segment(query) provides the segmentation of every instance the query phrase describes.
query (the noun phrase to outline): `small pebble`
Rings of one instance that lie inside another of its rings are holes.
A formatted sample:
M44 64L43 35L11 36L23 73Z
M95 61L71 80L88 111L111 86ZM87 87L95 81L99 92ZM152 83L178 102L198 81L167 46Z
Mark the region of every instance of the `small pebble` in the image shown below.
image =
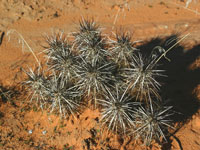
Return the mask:
M183 26L187 27L190 25L186 24Z
M45 131L42 131L43 136L44 135L48 132L44 130Z
M32 134L32 130L29 130L28 133L31 134Z

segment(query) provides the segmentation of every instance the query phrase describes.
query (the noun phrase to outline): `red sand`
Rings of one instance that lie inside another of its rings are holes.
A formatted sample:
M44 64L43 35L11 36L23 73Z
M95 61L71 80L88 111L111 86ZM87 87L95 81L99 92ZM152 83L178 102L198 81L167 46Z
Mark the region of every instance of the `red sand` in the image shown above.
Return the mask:
M143 0L101 0L97 1L93 0L40 0L36 1L20 0L2 0L0 4L0 34L4 32L8 33L10 29L14 29L21 34L33 50L37 53L43 50L42 45L46 44L43 37L46 33L50 35L52 31L63 30L68 33L76 30L77 24L81 17L92 17L102 26L105 33L111 35L111 31L115 32L120 26L133 33L133 40L148 40L152 38L165 36L178 33L182 36L190 32L190 35L181 43L185 48L186 58L190 56L188 51L200 43L200 4L198 1L190 3L188 9L184 8L185 2L178 0L168 0L164 1L158 0L147 2ZM97 120L99 117L99 110L86 109L76 120L72 118L68 120L60 120L58 116L50 115L35 109L34 105L27 102L26 97L21 95L14 101L17 106L12 105L11 101L0 103L0 149L4 150L9 150L13 149L18 150L34 150L39 149L58 150L56 149L67 150L71 149L78 150L87 149L87 144L88 140L92 149L113 150L143 150L146 148L140 143L135 143L129 139L126 139L122 142L113 135L106 139L105 135L101 135L99 124ZM32 66L36 62L26 46L23 51L16 34L10 34L10 42L8 36L5 35L0 46L0 80L3 86L8 87L17 86L19 90L18 82L23 79L23 75L20 70L20 67ZM161 149L166 150L178 150L182 148L184 150L200 150L200 117L198 110L192 115L190 120L184 123L178 131L170 138L170 142L162 147L158 144L154 143L150 149L157 150ZM194 59L189 61L187 68L189 73L185 80L181 82L182 87L181 92L186 92L188 84L195 82L195 87L187 91L194 95L200 100L200 86L198 80L193 79L194 72L199 69L200 65L197 55ZM92 137L93 129L97 132L97 135ZM181 61L187 64L188 60ZM190 10L198 11L199 8L199 13ZM37 56L42 59L41 55Z

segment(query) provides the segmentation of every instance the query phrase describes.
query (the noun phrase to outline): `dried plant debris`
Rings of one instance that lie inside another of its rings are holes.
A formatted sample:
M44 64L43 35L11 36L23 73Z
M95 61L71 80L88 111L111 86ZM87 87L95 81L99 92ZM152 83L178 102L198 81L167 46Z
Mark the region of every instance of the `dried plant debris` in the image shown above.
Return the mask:
M0 44L1 46L5 33L6 32L1 32L0 39Z

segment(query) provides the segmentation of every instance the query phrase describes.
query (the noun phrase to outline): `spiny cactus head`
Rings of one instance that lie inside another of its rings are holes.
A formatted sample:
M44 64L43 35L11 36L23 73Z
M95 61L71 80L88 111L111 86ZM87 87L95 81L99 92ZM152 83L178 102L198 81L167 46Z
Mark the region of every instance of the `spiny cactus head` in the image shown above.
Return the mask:
M75 115L75 114L78 110L81 98L81 94L79 90L73 86L73 84L69 82L63 82L61 78L57 77L57 76L55 73L51 78L48 83L47 91L46 94L47 92L46 98L47 96L48 101L45 101L48 103L50 111L50 113L53 112L59 113L61 117L72 115L70 114Z
M99 25L97 25L97 23L93 20L95 19L88 19L82 18L79 22L79 28L80 32L84 33L85 32L98 32L99 30Z
M164 70L161 70L157 69L156 65L154 65L154 59L150 58L143 57L139 52L137 57L132 57L132 61L130 64L130 68L125 68L125 73L124 77L125 77L127 81L127 85L134 94L138 100L148 102L152 98L150 97L155 97L158 99L160 99L159 90L161 85L157 80L158 77L163 77L162 72L164 72Z
M150 107L145 107L141 106L136 109L134 115L134 124L135 124L130 133L131 134L135 136L136 138L140 138L146 145L150 145L153 140L155 140L158 142L160 142L161 137L162 138L166 141L167 141L166 136L168 132L168 128L174 128L170 125L172 124L172 120L170 118L174 113L172 110L172 106L159 106L156 104L150 104Z
M107 127L108 129L117 133L125 134L128 128L132 126L134 109L135 105L138 105L138 103L134 102L132 98L129 94L124 91L119 90L119 88L116 88L112 93L111 90L107 90L107 94L105 94L104 99L100 100L98 100L101 106L102 106L101 115L102 115L101 120L102 125L107 125Z
M137 49L133 47L134 42L130 41L132 40L131 34L130 36L130 33L121 31L119 32L117 32L115 36L116 40L110 40L110 44L111 42L112 44L111 48L110 48L113 55L114 61L121 67L128 67L130 66L129 62L130 63L133 56L134 56Z

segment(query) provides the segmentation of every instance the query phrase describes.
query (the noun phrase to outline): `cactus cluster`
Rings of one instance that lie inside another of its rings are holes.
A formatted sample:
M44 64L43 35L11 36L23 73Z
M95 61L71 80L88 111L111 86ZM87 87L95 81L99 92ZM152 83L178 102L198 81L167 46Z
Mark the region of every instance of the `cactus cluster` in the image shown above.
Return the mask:
M139 49L135 48L129 32L117 33L115 39L111 39L107 36L103 34L99 26L93 20L81 19L79 27L77 31L72 33L73 38L70 42L63 33L59 33L53 36L47 38L48 48L44 51L46 58L46 64L47 68L44 72L40 67L35 70L29 69L29 71L25 71L28 77L24 82L31 95L31 100L37 100L41 107L53 112L58 113L62 116L68 116L79 112L80 107L85 103L93 104L100 109L101 114L101 118L100 122L108 129L118 134L129 135L138 138L148 145L154 140L160 141L161 138L166 139L165 134L171 124L170 118L173 114L171 106L164 106L160 94L161 83L158 79L163 76L163 70L158 69L158 62L161 56L164 52L158 51L154 49L149 56L143 56Z

